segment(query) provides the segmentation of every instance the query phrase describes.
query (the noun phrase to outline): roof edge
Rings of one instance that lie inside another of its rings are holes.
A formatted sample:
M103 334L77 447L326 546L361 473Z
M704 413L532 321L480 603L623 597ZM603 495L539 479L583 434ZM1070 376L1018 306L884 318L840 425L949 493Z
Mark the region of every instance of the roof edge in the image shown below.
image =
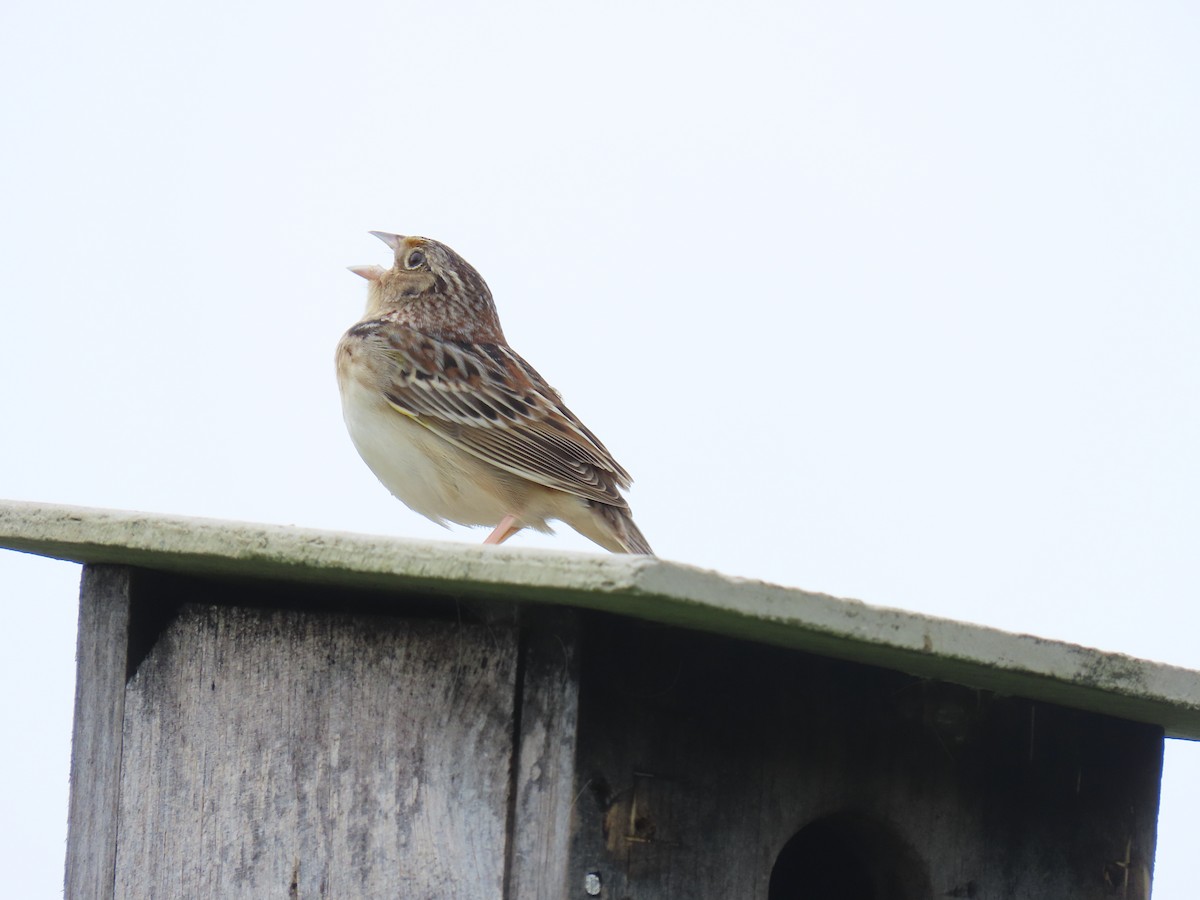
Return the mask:
M293 527L0 500L0 547L83 563L117 563L180 573L353 586L393 592L424 592L588 608L780 646L1163 726L1168 736L1200 741L1200 672L1071 644L740 578L656 558L421 541Z

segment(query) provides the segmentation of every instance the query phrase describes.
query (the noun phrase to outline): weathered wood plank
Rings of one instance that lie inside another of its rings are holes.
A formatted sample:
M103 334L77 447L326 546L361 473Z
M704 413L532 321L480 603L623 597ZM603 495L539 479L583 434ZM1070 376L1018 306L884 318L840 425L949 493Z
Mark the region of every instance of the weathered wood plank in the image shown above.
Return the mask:
M598 872L605 896L634 900L761 900L768 897L829 896L906 900L931 897L1022 898L1026 900L1090 900L1097 897L1146 898L1153 861L1163 732L1156 727L906 676L899 673L600 617L585 624L579 709L579 775L586 780L575 814L571 875ZM808 842L772 884L779 853L808 825Z
M571 611L527 617L523 638L523 664L514 815L508 888L505 896L511 900L555 900L578 893L568 889L570 823L575 792L575 757L579 682L576 615Z
M77 649L77 668L72 747L65 894L71 900L107 900L113 896L119 800L123 711L131 601L131 570L122 566L88 565L82 571Z
M503 889L517 650L514 629L324 613L189 605L163 634L130 683L126 702L120 836L116 863L118 897L312 897L499 898Z

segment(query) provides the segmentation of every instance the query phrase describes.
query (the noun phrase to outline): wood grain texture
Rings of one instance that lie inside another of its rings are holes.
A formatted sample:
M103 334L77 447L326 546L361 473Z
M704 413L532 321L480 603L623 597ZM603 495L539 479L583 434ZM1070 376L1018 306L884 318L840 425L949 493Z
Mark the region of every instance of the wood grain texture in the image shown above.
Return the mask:
M514 816L508 885L505 896L511 900L556 900L576 893L568 890L570 826L575 790L575 758L579 683L576 615L571 611L525 617Z
M77 641L77 669L71 764L65 896L71 900L104 900L113 897L118 818L124 695L132 587L130 569L121 566L87 565L81 576L79 623Z
M190 897L499 898L503 888L517 648L513 629L310 612L188 605L162 635L129 684L125 715L120 837L116 865L117 897Z
M1146 898L1152 869L1163 739L1160 728L921 679L885 670L614 619L596 618L583 629L578 772L585 785L575 819L571 878L597 871L607 896L629 900L752 900L800 896L912 900L938 897L1088 900L1101 897ZM794 837L792 864L772 885L774 866Z

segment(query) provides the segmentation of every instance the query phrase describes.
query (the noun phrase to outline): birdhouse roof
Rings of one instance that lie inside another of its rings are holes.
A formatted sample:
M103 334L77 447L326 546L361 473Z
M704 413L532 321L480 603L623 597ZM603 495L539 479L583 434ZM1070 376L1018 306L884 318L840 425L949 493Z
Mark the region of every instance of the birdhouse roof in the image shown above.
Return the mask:
M406 597L491 600L589 609L862 663L1006 694L1163 726L1168 736L1200 740L1200 672L1070 644L739 578L651 557L593 554L421 541L289 527L0 500L0 547L76 562L123 564L194 576L359 588L394 594L397 609L403 609Z

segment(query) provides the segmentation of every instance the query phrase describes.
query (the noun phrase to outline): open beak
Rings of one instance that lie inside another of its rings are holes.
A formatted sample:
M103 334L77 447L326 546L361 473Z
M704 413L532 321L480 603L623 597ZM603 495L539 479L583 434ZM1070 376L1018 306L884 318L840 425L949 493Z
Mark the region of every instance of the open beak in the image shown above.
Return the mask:
M370 234L378 238L386 244L394 251L398 249L404 236L378 231L369 231Z
M387 271L378 265L358 265L347 267L350 271L370 281L377 281Z
M359 265L347 267L350 271L370 281L378 281L387 270L377 265ZM370 231L369 233L378 238L394 251L398 250L405 236L379 231Z

